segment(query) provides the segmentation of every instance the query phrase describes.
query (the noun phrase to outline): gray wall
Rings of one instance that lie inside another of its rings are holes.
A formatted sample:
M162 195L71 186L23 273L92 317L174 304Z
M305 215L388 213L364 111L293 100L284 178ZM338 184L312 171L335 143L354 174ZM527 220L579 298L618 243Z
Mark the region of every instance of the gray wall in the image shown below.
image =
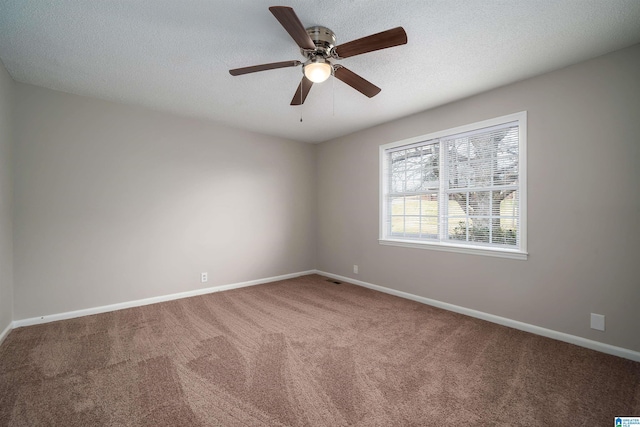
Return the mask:
M315 146L236 130L211 123L53 91L24 84L16 84L14 203L15 320L46 315L309 270L315 268ZM209 283L200 284L200 272L209 272Z
M13 217L12 196L12 164L11 160L12 142L12 102L13 82L2 63L0 63L0 334L10 324L13 318L13 253L12 222Z
M640 351L638 311L640 304L640 124L640 44L599 58L321 144L318 149L318 269L453 304L634 350ZM417 249L382 246L378 244L378 146L387 143L524 110L528 110L528 261L522 261ZM591 330L589 324L590 312L606 315L606 332ZM352 274L352 264L359 264L360 275Z

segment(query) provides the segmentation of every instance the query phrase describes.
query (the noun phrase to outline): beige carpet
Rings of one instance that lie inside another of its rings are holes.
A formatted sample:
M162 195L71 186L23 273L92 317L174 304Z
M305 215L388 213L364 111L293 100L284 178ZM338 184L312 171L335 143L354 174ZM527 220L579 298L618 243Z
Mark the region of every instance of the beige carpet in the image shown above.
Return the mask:
M336 285L319 276L308 276L291 280L13 330L0 348L0 424L15 426L97 426L101 425L242 426L460 426L508 425L529 426L610 426L617 415L640 415L640 364L412 302L349 284Z

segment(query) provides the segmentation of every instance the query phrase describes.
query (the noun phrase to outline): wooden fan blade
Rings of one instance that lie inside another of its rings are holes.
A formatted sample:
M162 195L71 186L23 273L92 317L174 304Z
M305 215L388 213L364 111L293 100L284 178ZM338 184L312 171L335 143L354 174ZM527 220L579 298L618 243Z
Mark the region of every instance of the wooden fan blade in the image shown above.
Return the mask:
M407 36L405 31L402 27L399 27L378 33L342 44L334 48L336 53L339 58L345 58L382 49L393 47L407 43Z
M297 105L302 105L306 99L307 96L313 84L313 82L308 79L304 76L303 77L292 100L290 105L294 106Z
M311 39L292 8L283 6L273 6L268 8L275 17L298 45L300 48L305 49L315 50L316 46Z
M295 60L296 61L286 61L274 63L271 63L246 67L229 70L229 72L232 76L236 76L251 73L268 70L288 67L292 67L297 66L303 64L299 61Z
M340 66L334 70L334 76L348 85L370 98L378 94L381 90L381 89L350 70L344 67Z

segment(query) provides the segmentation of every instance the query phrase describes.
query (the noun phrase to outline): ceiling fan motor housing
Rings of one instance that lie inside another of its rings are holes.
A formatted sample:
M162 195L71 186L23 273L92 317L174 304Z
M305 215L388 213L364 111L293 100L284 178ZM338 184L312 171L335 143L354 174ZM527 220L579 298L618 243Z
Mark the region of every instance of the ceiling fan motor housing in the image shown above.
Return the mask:
M315 51L301 49L301 52L304 57L308 59L312 59L315 57L320 56L326 59L331 57L331 51L336 44L336 37L334 32L328 28L321 26L313 26L306 29L306 31L316 47Z

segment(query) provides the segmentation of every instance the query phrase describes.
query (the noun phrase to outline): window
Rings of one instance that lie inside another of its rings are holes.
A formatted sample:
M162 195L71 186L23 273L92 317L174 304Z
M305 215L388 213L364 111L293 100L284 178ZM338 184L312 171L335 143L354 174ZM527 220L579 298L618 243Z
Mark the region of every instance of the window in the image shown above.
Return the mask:
M415 247L522 259L526 259L526 111L432 134L380 146L380 244Z

